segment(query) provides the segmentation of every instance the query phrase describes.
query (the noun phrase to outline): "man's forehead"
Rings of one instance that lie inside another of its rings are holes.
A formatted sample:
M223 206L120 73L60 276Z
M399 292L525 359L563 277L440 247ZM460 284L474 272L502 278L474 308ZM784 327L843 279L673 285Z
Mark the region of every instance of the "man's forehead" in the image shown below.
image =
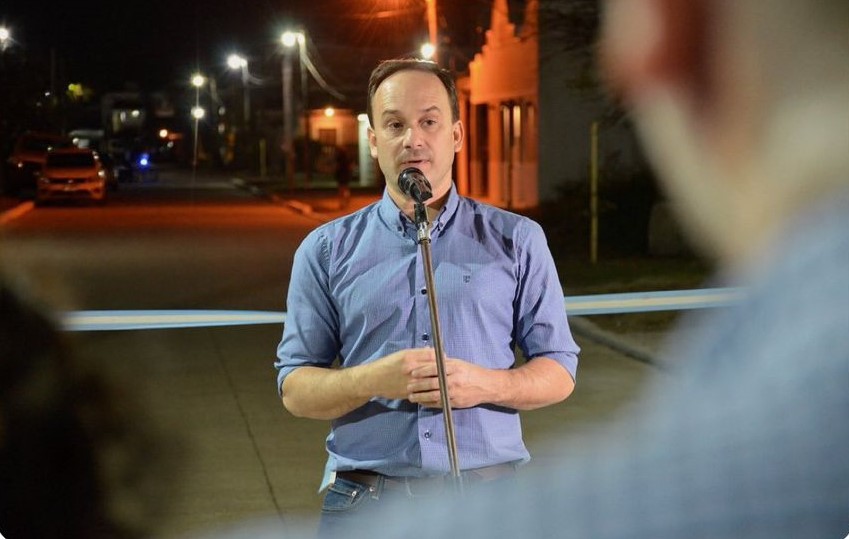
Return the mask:
M387 108L379 112L382 117L393 116L399 116L410 113L410 109L404 109ZM428 107L413 109L413 112L423 115L430 114L441 114L441 108L435 105L433 105Z
M449 100L447 91L435 75L428 73L409 70L396 73L384 80L378 87L375 93L373 105L379 115L384 115L416 112L421 114L430 113L439 113L447 109L449 105Z

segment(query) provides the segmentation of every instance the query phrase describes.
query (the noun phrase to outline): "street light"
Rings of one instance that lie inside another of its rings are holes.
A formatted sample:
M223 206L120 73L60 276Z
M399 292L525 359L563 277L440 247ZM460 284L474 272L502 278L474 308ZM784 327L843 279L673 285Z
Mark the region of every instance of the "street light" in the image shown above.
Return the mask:
M191 83L194 86L198 89L204 85L206 81L206 79L203 75L199 73L196 73L192 75Z
M293 129L291 101L291 56L288 52L296 46L298 47L301 93L301 103L304 122L304 151L305 179L308 184L311 180L312 170L310 162L309 146L310 132L310 115L308 101L308 82L306 74L305 45L306 38L303 32L286 31L281 36L281 42L286 50L284 57L283 75L284 123L288 121L288 125L284 125L284 130L291 148L293 145L291 140Z
M6 49L12 41L11 34L10 30L4 26L0 26L0 70L5 70L5 55L1 54L4 53Z
M436 46L432 43L428 42L421 45L420 52L423 59L428 60L432 59L436 52Z
M305 41L305 36L302 32L286 31L281 36L281 41L284 46L288 48L293 48L296 44L303 45Z
M5 49L8 43L11 39L11 34L8 28L4 26L0 26L0 50Z

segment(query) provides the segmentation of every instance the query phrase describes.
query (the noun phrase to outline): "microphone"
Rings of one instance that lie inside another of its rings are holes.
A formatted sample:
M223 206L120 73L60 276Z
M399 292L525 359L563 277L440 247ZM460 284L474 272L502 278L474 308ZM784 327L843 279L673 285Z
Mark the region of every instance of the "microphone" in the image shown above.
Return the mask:
M413 167L405 168L399 175L398 180L398 185L403 194L411 198L416 202L421 204L432 197L432 189L430 183L421 171L417 168Z

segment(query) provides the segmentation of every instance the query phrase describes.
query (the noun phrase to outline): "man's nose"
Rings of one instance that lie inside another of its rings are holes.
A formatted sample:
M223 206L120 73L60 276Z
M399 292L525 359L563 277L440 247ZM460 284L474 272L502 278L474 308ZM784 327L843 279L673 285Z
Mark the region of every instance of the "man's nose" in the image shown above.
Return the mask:
M404 137L404 146L408 148L413 148L422 146L423 142L422 141L421 131L415 126L410 126L406 131Z

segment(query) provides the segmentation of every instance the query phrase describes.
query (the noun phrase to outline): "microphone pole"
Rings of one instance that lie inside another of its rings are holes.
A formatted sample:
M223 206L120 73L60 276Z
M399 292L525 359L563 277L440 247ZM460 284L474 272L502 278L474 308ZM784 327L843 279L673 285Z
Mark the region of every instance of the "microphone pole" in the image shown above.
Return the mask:
M438 314L435 284L433 274L431 251L430 224L427 218L426 208L423 202L415 202L415 218L418 234L418 241L422 253L424 265L424 272L428 294L430 317L435 350L437 371L446 435L446 442L451 470L455 488L462 493L463 489L462 478L460 471L453 419L448 392L445 368L445 357Z
M423 260L431 324L436 357L437 372L446 436L446 442L453 483L456 490L462 494L463 484L460 470L453 418L448 391L445 369L445 357L438 313L435 283L433 273L431 250L430 226L424 201L432 196L429 182L417 168L409 168L402 171L398 181L401 190L415 201L414 215L417 232L417 240L421 250Z

